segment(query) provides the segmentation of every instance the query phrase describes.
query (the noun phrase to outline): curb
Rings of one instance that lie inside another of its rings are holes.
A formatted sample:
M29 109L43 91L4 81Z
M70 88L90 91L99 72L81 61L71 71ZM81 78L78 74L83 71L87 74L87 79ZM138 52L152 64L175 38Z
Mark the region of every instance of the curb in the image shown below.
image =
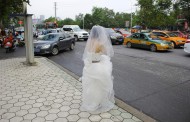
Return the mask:
M149 116L145 114L133 107L127 104L121 100L115 97L115 102L116 102L115 104L121 108L127 111L141 120L145 122L157 122L156 120ZM77 80L79 80L80 77L67 69L58 64L51 60L45 57L39 57L41 56L35 58L44 58L51 63L67 73L73 77Z

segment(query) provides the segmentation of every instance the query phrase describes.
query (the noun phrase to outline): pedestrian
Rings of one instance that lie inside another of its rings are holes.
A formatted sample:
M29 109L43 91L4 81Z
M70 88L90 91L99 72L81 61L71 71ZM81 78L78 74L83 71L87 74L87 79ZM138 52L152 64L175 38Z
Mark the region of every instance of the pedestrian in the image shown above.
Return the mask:
M93 26L91 30L90 35L87 41L83 56L84 65L82 79L81 77L83 90L82 93L82 103L81 110L83 111L87 111L91 113L100 113L108 111L114 107L114 102L115 104L114 97L113 83L112 68L112 63L110 60L110 56L111 58L114 54L113 48L111 42L111 41L104 27L100 26Z

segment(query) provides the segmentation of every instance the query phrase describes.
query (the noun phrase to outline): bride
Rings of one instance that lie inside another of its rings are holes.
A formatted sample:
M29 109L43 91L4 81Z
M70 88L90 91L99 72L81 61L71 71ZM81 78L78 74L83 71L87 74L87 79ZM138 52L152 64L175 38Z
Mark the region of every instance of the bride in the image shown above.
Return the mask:
M83 70L82 83L82 89L83 87L82 96L82 103L81 110L86 111L93 113L100 113L108 111L114 107L114 102L115 104L114 97L113 85L112 68L112 63L110 60L110 56L111 58L114 54L114 53L110 38L106 32L104 27L100 26L94 26L91 30L90 35L85 48L83 56L84 66Z

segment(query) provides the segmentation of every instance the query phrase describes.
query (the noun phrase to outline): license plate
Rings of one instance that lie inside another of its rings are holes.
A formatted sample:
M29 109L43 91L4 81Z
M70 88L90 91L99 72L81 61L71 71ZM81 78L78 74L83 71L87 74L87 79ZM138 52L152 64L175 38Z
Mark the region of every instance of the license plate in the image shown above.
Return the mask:
M40 52L40 49L35 48L34 51L35 52Z

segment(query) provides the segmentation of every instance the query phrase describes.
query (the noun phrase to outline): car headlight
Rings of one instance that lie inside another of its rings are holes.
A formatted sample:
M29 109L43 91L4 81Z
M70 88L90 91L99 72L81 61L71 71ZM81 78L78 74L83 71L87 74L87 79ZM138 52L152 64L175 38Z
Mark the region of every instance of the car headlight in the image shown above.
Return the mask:
M183 42L181 40L177 40L177 42Z
M40 48L42 49L46 49L50 47L50 44L46 44L48 45L44 45Z
M111 39L118 39L114 36L111 36Z
M166 46L166 44L162 43L161 42L161 46Z

